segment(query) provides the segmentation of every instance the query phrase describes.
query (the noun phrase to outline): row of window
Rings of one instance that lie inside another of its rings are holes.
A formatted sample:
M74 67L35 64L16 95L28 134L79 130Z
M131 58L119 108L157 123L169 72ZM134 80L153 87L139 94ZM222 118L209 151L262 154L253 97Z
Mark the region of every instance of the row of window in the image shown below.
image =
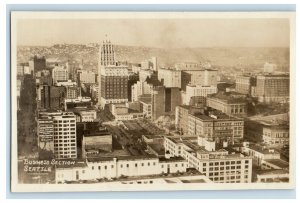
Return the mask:
M225 161L221 161L219 162L211 162L210 161L209 166L216 166L223 165L227 165L232 164L230 165L237 164L241 164L241 161L227 161L223 162ZM203 163L203 167L207 166L207 163ZM249 162L249 160L245 160L245 163L248 164Z

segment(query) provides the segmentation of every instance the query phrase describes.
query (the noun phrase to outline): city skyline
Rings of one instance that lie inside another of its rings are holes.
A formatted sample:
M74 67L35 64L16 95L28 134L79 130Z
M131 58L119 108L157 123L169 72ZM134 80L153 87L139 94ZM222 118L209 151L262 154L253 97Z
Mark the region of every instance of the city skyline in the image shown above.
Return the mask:
M86 13L82 15L74 13L25 13L14 12L12 16L12 102L13 106L12 147L12 171L11 182L13 191L40 191L34 184L39 184L48 191L55 185L57 191L71 191L80 186L99 191L110 189L128 190L130 184L132 190L145 190L230 189L227 184L235 184L240 189L263 189L285 189L294 187L293 157L294 141L293 126L290 122L291 104L294 95L291 88L294 51L293 44L289 44L289 35L294 40L294 26L292 16L269 13L221 13L217 16L205 13L162 13L154 17L153 13ZM232 48L203 48L207 46L228 46ZM144 47L122 47L115 44L124 44ZM26 41L31 47L17 47ZM39 43L56 45L38 47ZM273 46L288 46L281 49Z

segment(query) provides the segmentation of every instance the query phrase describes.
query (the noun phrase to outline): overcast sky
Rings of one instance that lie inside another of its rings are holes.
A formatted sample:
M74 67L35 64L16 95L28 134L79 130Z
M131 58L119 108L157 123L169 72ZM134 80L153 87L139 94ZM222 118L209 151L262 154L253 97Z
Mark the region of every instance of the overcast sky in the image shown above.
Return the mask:
M103 20L93 19L33 19L19 19L17 25L17 39L18 45L50 45L58 43L74 43L79 44L94 43L98 43L105 39L105 35L115 44L169 48L192 47L289 47L289 23L287 19L164 19L157 20L153 19L107 19Z

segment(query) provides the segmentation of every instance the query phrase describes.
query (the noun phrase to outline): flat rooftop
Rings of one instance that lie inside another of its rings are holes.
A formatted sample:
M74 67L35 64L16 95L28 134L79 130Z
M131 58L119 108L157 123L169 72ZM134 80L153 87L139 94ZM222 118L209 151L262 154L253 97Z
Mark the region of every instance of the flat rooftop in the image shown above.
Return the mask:
M263 154L279 154L278 152L272 149L265 148L262 146L253 145L251 146L250 144L249 148L255 151L259 152Z
M257 175L268 175L283 174L289 174L289 171L288 170L280 169L270 169L266 170L260 170L256 171Z
M271 164L273 164L283 169L288 168L289 168L289 162L283 161L285 160L277 159L267 159L263 161L270 163Z
M138 160L136 161L141 160L151 160L156 159L158 158L154 155L149 155L145 156L127 156L111 157L95 157L87 158L87 161L90 162L96 162L109 161L113 161L115 157L118 160L124 160L133 161Z
M198 138L194 136L192 137L183 136L179 137L172 137L174 136L170 137L171 136L167 137L169 139L173 142L177 144L179 143L183 143L183 141L196 141L197 139Z

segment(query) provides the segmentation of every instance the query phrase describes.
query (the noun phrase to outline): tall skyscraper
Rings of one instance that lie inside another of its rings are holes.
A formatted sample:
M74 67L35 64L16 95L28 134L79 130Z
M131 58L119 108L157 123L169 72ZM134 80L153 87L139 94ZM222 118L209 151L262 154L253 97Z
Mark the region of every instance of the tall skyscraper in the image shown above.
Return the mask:
M119 103L128 102L128 67L123 65L118 65L115 61L115 56L114 47L110 41L106 41L100 46L99 55L99 92L98 103L103 109L106 104Z
M115 64L115 53L113 44L109 41L103 41L102 46L101 44L99 52L100 62L100 66L116 65Z
M49 150L54 152L54 157L58 159L67 158L77 158L76 134L76 117L74 113L70 112L39 112L38 125L38 137L39 135L38 143L40 148L43 149Z

